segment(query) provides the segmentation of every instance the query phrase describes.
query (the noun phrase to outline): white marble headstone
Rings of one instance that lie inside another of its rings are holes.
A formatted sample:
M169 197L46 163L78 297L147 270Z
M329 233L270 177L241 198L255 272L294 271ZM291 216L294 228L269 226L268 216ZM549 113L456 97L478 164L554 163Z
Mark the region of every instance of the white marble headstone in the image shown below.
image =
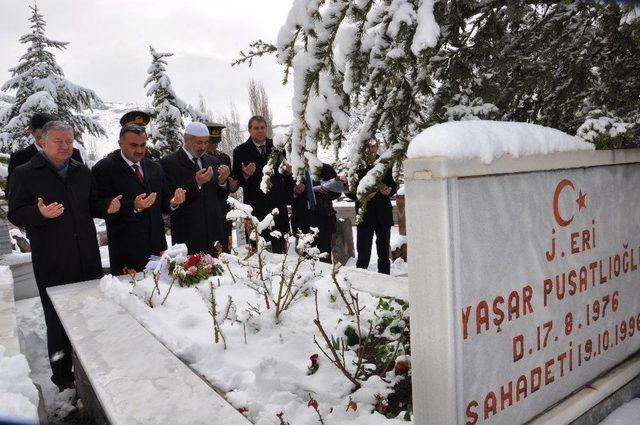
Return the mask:
M565 169L561 166L567 154L540 156L537 161L503 158L488 166L474 161L456 162L439 159L410 160L405 163L407 178L407 211L415 423L460 424L512 424L525 423L640 349L640 214L640 154L636 149L617 158L607 152L580 152Z

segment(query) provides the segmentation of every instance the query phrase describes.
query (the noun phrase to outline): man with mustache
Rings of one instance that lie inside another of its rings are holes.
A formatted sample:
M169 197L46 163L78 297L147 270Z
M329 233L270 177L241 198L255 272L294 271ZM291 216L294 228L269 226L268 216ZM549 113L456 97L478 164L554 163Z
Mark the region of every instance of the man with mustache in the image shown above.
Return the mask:
M210 135L206 125L198 122L192 122L186 126L183 146L175 152L167 155L160 159L171 194L179 187L186 191L186 198L183 204L171 213L171 232L173 244L186 243L189 254L200 252L216 255L215 243L219 242L223 246L223 217L220 209L219 200L227 195L227 181L230 171L228 166L220 164L215 157L205 154Z

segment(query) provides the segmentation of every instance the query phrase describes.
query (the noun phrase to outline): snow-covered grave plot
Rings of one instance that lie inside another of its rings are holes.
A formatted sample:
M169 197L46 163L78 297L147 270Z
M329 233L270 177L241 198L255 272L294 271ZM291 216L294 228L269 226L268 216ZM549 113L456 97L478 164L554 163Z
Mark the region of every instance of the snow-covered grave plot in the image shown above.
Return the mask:
M637 212L640 207L640 150L594 151L591 144L552 129L521 123L473 121L437 125L425 130L410 144L405 164L410 302L422 307L411 311L412 362L415 423L479 424L511 424L528 422L577 390L578 402L565 402L545 416L546 423L570 423L638 375L638 361L632 357L639 350L640 292L640 220Z
M30 369L25 356L21 353L19 340L13 289L13 282L10 269L6 266L0 266L0 422L6 421L38 422L38 410L39 398L38 391L30 377Z
M326 424L358 423L365 424L400 422L411 418L410 405L411 396L408 313L406 280L350 268L336 269L315 259L316 250L308 245L311 239L306 237L285 256L261 251L250 256L245 252L234 255L221 254L221 261L205 256L187 256L184 244L172 247L143 274L119 277L105 276L99 283L100 292L80 294L82 285L67 285L50 291L51 296L74 346L83 365L92 356L105 356L99 352L105 345L125 356L136 344L124 333L121 341L94 335L91 349L79 350L74 345L81 338L86 343L88 330L104 325L91 326L92 322L111 323L104 306L118 304L167 348L224 395L225 399L252 422L258 424L316 424L321 417ZM122 377L136 370L117 371L115 365L108 373ZM73 327L87 322L88 329L77 335ZM155 368L146 361L145 370ZM127 399L126 391L119 399Z

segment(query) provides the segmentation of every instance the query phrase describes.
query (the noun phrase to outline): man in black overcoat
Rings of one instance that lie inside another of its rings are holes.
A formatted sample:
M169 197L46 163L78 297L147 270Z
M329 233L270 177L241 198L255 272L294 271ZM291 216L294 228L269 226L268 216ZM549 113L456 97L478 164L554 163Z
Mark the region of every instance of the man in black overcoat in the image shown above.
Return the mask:
M32 157L42 150L41 142L44 126L47 122L55 120L55 117L49 114L43 113L35 113L30 120L29 131L34 140L34 143L20 150L11 153L8 165L7 186L8 188L13 172L17 167L30 161ZM79 163L83 163L81 155L78 149L73 148L72 158ZM6 196L8 197L8 190Z
M111 273L117 275L126 273L125 269L142 272L151 255L160 255L167 247L162 213L168 214L185 200L184 190L178 187L172 195L166 183L162 167L157 162L145 157L147 137L144 126L129 124L121 128L119 142L120 149L112 152L92 167L100 198L109 198L121 195L121 207L118 213L109 216L106 220Z
M100 278L103 274L93 217L102 217L118 212L120 196L113 199L99 199L92 174L86 166L72 159L73 133L71 126L59 121L53 121L45 124L42 144L43 152L34 156L29 162L15 169L10 189L8 218L14 225L26 227L32 250L32 262L47 325L47 344L53 374L51 379L61 390L73 386L72 360L70 343L46 291L48 287Z
M326 256L320 260L331 264L331 241L336 225L336 212L331 202L340 197L340 192L330 191L323 187L322 183L337 179L337 173L329 164L323 163L316 180L312 179L309 169L305 174L305 182L295 186L292 204L291 223L295 235L299 232L309 233L312 226L318 228L318 233L314 245Z
M376 245L378 260L378 273L390 274L390 234L393 223L393 209L390 197L398 190L390 169L383 174L382 184L377 190L369 194L369 199L361 222L357 227L357 250L358 254L356 264L357 268L368 268L371 255L371 250L374 233L376 238ZM378 143L373 139L369 146L369 153L366 166L357 170L358 182L373 168L375 161L378 157ZM358 214L361 205L355 194L350 194L351 198L356 199L356 214Z
M183 243L187 245L189 254L200 252L216 255L215 243L219 242L221 246L224 236L222 224L223 218L220 209L219 200L227 195L227 180L230 171L227 166L219 164L218 160L210 155L206 155L206 146L209 140L209 132L205 124L193 122L185 127L184 143L182 147L175 152L169 154L160 159L170 191L174 192L178 186L186 191L186 198L183 204L171 213L171 226L172 244Z
M248 140L234 149L232 175L238 180L238 184L243 188L243 202L253 208L252 215L261 220L276 207L279 212L275 219L275 228L265 230L262 235L266 240L271 242L273 252L283 253L285 249L285 241L283 237L274 237L270 234L273 230L277 230L283 235L290 232L287 204L291 203L294 182L290 174L282 174L279 170L279 162L274 167L274 175L271 181L271 187L266 194L260 188L263 175L263 168L266 164L273 148L273 140L266 138L267 130L266 120L259 116L254 116L249 121L248 125L250 136Z

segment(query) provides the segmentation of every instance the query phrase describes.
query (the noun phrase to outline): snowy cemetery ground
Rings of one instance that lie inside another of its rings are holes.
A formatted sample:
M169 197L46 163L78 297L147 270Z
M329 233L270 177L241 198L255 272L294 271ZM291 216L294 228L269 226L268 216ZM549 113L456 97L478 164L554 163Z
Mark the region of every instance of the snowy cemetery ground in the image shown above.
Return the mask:
M408 320L408 305L400 300L378 297L352 288L349 277L354 270L348 267L333 273L332 266L296 255L256 254L247 258L243 251L238 256L222 254L222 263L214 262L224 273L188 287L169 277L164 258L155 272L127 279L105 276L99 285L105 294L123 307L169 349L218 389L224 392L226 399L253 422L259 424L316 424L321 417L326 423L354 423L371 424L410 419L410 395ZM177 245L168 251L174 261L188 261ZM367 280L375 275L362 271ZM394 282L385 277L391 288ZM193 266L193 258L185 270Z

